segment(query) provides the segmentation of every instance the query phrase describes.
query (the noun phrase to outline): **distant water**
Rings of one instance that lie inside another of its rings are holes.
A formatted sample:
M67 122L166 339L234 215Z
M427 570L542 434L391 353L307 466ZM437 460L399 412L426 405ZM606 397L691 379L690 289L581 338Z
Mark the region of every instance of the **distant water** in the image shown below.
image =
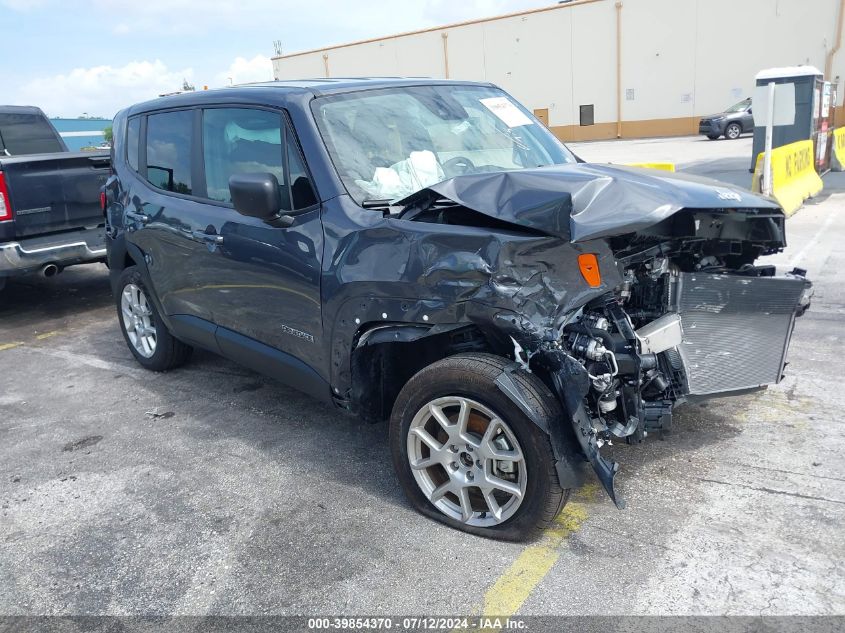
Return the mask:
M71 151L77 151L86 146L96 146L104 141L103 131L106 127L111 125L112 121L108 119L74 119L54 118L50 120L62 137L65 143Z

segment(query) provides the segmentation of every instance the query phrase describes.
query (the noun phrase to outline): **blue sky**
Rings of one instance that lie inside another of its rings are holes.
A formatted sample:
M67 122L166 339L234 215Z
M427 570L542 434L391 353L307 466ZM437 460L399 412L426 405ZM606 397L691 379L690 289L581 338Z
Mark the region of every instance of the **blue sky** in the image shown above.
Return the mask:
M235 83L270 79L274 40L281 40L284 53L552 4L549 0L395 0L391 1L285 0L0 0L0 22L2 103L36 105L52 116L100 115L110 117L122 107L181 87L183 77L197 86L219 87L228 84L231 76Z

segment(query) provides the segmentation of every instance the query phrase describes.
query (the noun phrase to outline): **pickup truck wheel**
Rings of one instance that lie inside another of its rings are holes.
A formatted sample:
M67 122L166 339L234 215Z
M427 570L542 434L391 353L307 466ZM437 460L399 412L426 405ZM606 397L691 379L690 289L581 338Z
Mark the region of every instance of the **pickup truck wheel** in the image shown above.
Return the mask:
M732 140L738 139L742 133L742 128L740 124L736 123L731 123L726 127L725 134L725 138Z
M192 351L191 347L174 338L166 328L152 301L148 297L148 292L140 272L135 265L124 269L118 284L119 291L116 298L118 314L122 332L132 354L143 367L155 371L165 371L183 365L188 359Z
M395 470L406 495L416 509L426 516L472 534L505 540L520 541L535 537L552 522L566 502L569 491L561 488L558 482L549 437L500 391L494 381L511 361L494 355L473 353L453 356L428 366L412 377L399 394L391 415L390 444ZM513 374L527 396L530 407L548 424L556 424L562 414L558 402L542 382L533 375L520 371Z

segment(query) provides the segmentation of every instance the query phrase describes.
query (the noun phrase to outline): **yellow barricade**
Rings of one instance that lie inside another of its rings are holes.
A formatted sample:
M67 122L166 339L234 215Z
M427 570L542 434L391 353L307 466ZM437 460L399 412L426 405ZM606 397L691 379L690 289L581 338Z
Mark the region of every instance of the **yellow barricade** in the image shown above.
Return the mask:
M796 212L807 198L817 195L823 189L823 182L815 170L814 161L814 150L812 140L805 140L772 149L771 159L772 167L772 192L788 217ZM752 191L761 192L763 160L763 152L757 158L752 184Z
M845 127L841 128L837 128L832 132L833 142L831 153L831 169L834 171L845 171Z
M667 162L655 162L651 163L629 163L625 165L629 166L645 168L649 168L673 172L675 171L675 164Z

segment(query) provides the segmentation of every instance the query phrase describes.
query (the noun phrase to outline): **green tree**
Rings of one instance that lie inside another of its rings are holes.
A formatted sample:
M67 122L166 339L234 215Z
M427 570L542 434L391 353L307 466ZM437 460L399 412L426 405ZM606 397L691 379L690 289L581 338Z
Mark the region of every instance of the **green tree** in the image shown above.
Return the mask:
M103 135L106 142L111 143L112 143L113 139L113 130L111 125L108 125L103 131Z

